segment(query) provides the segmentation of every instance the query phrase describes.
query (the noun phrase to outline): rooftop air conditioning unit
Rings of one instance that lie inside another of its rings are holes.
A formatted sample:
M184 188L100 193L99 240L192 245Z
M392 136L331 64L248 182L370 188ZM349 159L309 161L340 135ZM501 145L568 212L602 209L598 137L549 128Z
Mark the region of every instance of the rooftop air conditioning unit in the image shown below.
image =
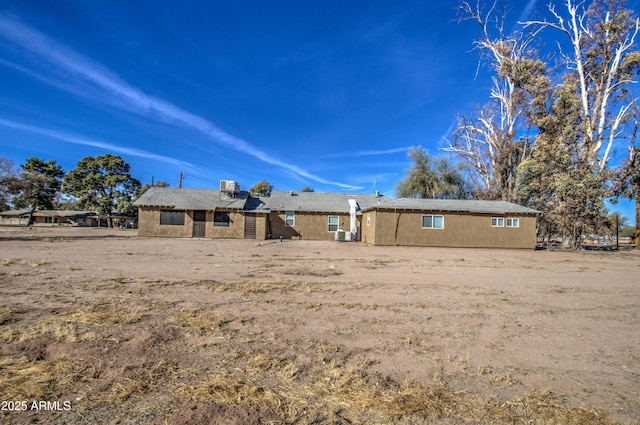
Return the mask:
M238 183L236 181L230 180L221 180L220 183L220 191L225 193L236 194L240 192L240 188Z

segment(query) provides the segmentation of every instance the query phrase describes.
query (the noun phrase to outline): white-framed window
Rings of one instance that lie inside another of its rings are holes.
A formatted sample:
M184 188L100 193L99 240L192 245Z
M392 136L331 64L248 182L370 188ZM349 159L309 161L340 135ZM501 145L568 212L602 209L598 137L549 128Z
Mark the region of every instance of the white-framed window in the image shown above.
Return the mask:
M288 212L285 212L285 225L291 227L289 226L294 226L295 222L295 212L290 211L286 211Z
M367 217L366 224L369 225L370 225L371 219L371 214L369 213L368 212Z
M444 215L422 215L422 228L435 229L444 229Z
M507 218L506 221L506 227L510 227L515 228L519 227L519 219L517 218Z
M335 232L338 230L339 224L339 216L328 216L328 231L331 232Z
M504 227L504 221L505 219L501 217L493 217L491 220L491 226L494 227Z

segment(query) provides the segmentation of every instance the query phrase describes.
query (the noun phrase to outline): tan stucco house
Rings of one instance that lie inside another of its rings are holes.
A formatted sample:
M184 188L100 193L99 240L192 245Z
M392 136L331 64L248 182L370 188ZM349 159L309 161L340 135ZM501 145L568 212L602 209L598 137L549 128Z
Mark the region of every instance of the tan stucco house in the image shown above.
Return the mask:
M394 199L381 195L280 191L273 191L270 196L252 197L245 191L241 191L235 182L225 181L219 190L152 187L133 204L139 207L138 222L138 236L267 239L295 239L360 241L376 245L513 248L535 249L537 211L511 203L500 201L431 200L425 199Z
M363 210L362 241L376 245L432 246L443 247L519 248L535 249L536 244L536 222L538 211L515 204L502 201L460 200L445 200L402 198L377 205Z
M312 192L273 191L270 196L254 197L234 186L237 190L212 190L152 187L133 204L139 207L138 222L138 235L145 236L223 238L270 239L296 239L333 240L339 230L350 234L344 238L355 240L360 226L361 208L375 205L381 200L390 200L385 196Z

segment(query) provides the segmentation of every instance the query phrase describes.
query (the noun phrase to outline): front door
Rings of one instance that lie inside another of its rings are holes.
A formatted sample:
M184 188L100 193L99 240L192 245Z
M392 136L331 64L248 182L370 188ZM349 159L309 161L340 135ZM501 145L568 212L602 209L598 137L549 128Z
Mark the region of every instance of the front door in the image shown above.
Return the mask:
M202 210L194 210L193 213L193 228L192 237L197 238L205 238L206 220L206 211Z

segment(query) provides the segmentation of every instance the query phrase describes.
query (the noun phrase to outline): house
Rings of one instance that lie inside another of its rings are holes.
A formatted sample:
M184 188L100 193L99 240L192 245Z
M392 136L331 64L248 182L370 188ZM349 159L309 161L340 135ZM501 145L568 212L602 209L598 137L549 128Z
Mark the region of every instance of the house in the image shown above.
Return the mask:
M362 241L376 245L432 246L443 247L515 248L535 249L536 244L536 222L538 211L515 204L502 201L462 200L445 200L402 198L363 209Z
M245 191L241 191L236 182L225 181L218 190L151 187L133 204L139 207L138 222L138 235L143 236L265 239L271 238L333 240L337 231L344 230L355 240L360 226L361 209L390 199L380 195L363 195L309 192L273 191L270 196L252 197Z
M535 248L537 211L511 203L499 201L407 199L392 199L383 195L280 191L273 191L270 196L252 197L232 181L221 181L221 190L190 189L152 187L133 204L139 207L138 222L139 236L266 239L354 240L379 245L435 246L452 247Z
M215 190L153 187L149 189L134 203L138 208L138 236L221 238L245 238L245 221L251 221L253 225L247 231L262 239L266 237L264 214L253 211L245 213L245 207L249 198L248 192L239 190L239 186L235 186L229 190ZM257 216L262 217L258 225ZM248 204L255 205L255 200ZM246 216L252 219L246 220Z
M55 210L37 210L33 212L33 221L32 225L46 226L61 225L65 225L87 227L95 227L99 225L97 212L87 211ZM5 225L27 225L31 211L27 209L9 210L0 213L0 224Z
M269 211L268 218L269 235L273 238L296 239L331 240L336 239L336 232L341 231L345 232L347 240L359 240L359 230L361 226L362 209L376 205L380 202L388 202L390 198L380 195L311 192L279 191L273 191L269 197L260 198L264 209Z

